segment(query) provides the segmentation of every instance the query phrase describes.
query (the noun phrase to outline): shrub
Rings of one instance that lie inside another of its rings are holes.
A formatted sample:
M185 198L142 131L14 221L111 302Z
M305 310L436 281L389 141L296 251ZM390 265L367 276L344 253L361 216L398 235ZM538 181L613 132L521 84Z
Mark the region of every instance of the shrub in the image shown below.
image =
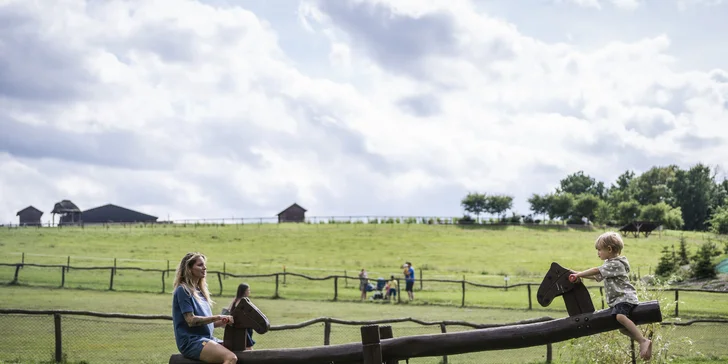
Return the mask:
M667 246L664 246L657 266L655 269L655 274L660 277L668 277L677 271L678 267L676 259L675 254L669 251Z
M712 261L713 256L720 255L720 252L712 241L709 241L701 245L693 259L691 265L692 277L700 279L711 278L715 278L717 274Z

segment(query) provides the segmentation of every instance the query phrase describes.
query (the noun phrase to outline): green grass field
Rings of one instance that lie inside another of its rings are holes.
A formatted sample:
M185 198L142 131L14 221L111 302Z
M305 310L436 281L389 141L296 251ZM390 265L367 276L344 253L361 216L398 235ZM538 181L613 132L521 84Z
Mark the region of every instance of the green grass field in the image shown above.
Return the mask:
M536 286L532 287L533 310L528 310L527 288L496 289L466 287L466 306L504 307L509 309L458 308L462 295L460 284L430 282L426 279L460 279L487 284L504 285L503 275L510 275L509 285L524 282L539 283L552 261L579 270L600 264L592 243L601 230L590 232L542 228L498 227L463 229L451 226L340 224L295 225L260 225L205 227L192 226L84 228L0 229L0 263L18 263L23 252L26 263L66 264L69 255L74 267L111 266L115 257L118 266L166 269L168 259L172 270L186 251L201 251L209 257L208 270L223 271L238 274L257 274L288 271L320 277L332 274L354 276L365 266L371 278L401 275L401 263L411 260L425 280L413 304L359 303L356 281L339 280L339 302L333 302L333 281L312 281L289 276L278 286L282 299L268 299L275 291L274 278L245 278L252 286L254 300L275 325L297 323L321 316L352 320L410 317L428 321L461 320L479 323L502 323L543 316L562 317L566 314L561 300L544 309L535 302ZM60 284L61 270L25 266L20 272L20 286L2 286L0 308L67 309L130 313L169 314L172 275L166 279L166 293L133 293L162 291L161 273L118 271L114 279L114 291L108 291L110 271L69 270L64 286L77 289L53 289ZM126 354L141 362L165 362L174 347L168 322L147 323L77 317L64 318L64 347L70 361L102 362ZM0 317L2 327L18 327L18 342L0 338L0 362L32 356L29 362L50 359L52 351L52 318ZM705 354L728 358L724 337L725 325L678 327L674 335L693 338L693 345L673 345L684 362L695 362ZM645 276L654 269L663 246L678 246L678 232L664 232L645 238L626 238L626 251L635 272ZM728 317L728 295L680 292L680 317ZM260 336L258 348L322 345L324 327L315 327L286 332L280 331ZM541 362L546 347L452 356L449 363L522 362ZM440 332L438 326L424 327L414 324L394 324L395 336ZM332 344L358 341L358 327L333 327ZM219 306L228 303L240 278L223 279L223 297L215 297ZM706 234L686 233L691 253L710 236ZM10 282L14 273L14 267L0 267L0 282ZM671 293L664 293L663 315L670 320ZM598 287L590 289L596 308L602 308ZM216 275L209 276L212 293L220 292ZM411 363L439 363L440 358L411 359ZM24 344L33 333L43 331L32 345ZM48 349L29 353L26 348L36 346ZM150 349L149 341L159 343Z
M593 247L593 240L602 231L582 231L517 227L490 227L478 229L462 229L455 226L342 224L264 224L260 225L205 227L164 225L153 228L123 227L0 229L0 263L17 263L24 257L26 263L67 264L70 258L71 267L112 266L116 257L118 267L141 267L158 269L175 268L178 259L188 251L202 251L209 257L208 270L240 274L259 274L286 271L318 277L333 275L355 277L361 267L367 268L370 278L387 277L393 274L401 277L401 262L411 260L424 281L416 285L416 304L458 305L462 304L462 286L460 282L432 282L431 279L466 280L470 282L503 286L505 273L509 275L509 285L532 282L531 306L538 306L535 299L536 288L552 261L578 270L600 264ZM652 272L663 246L677 244L679 236L674 231L644 238L626 238L626 252L636 273L642 275ZM529 307L527 287L495 289L466 285L465 305L522 309ZM280 277L278 294L286 299L325 300L334 298L334 280L309 280L298 277ZM680 315L707 317L728 316L724 295L693 292L681 292ZM113 279L114 290L162 292L162 273L119 270ZM110 287L110 270L88 270L72 269L65 274L65 287L106 290ZM20 284L57 288L61 283L61 269L26 266L19 274ZM275 293L275 277L222 279L222 294L233 294L240 279L247 281L259 297L273 297ZM359 299L356 279L339 279L337 300L352 301ZM705 234L687 233L690 250L694 252L706 238ZM0 282L12 282L15 266L0 266ZM591 292L595 307L602 308L602 299L597 285L592 285ZM220 293L220 281L214 273L209 276L210 290ZM165 291L170 292L174 273L165 277ZM549 306L548 310L563 312L563 307Z

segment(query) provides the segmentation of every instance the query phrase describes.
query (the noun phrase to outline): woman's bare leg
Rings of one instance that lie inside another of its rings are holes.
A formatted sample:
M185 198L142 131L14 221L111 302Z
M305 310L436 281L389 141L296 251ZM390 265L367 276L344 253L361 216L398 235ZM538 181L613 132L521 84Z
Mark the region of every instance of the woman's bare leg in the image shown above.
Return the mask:
M213 341L207 341L202 350L200 354L200 360L207 363L214 363L233 364L237 363L237 356L232 352L223 346Z

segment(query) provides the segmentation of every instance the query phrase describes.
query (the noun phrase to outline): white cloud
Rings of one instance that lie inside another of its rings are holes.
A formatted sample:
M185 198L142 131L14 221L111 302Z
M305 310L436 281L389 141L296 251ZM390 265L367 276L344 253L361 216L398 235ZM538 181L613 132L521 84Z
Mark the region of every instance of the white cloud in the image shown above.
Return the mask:
M459 215L459 199L469 190L515 195L517 212L526 213L528 195L552 189L566 174L581 170L608 183L627 169L642 169L669 162L686 166L699 161L719 166L728 151L725 142L728 100L728 71L692 69L674 54L674 34L659 32L584 46L541 39L521 31L521 24L475 8L471 1L307 1L288 5L301 24L287 31L275 17L234 6L217 7L196 0L94 1L72 0L58 1L59 12L44 6L42 1L1 1L0 6L0 186L0 222L15 221L14 213L31 203L48 214L53 203L68 197L84 209L111 202L165 218L271 216L296 200L314 215ZM613 5L626 8L639 2L613 0Z

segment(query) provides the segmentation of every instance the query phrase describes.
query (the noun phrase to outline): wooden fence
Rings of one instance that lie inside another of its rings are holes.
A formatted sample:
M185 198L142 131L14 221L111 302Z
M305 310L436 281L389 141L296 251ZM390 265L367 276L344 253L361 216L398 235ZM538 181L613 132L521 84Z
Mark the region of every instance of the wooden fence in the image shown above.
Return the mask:
M14 276L10 284L19 284L20 274L23 267L35 267L53 269L58 269L60 276L60 287L65 287L67 271L76 270L89 270L108 271L109 282L108 290L114 290L114 278L118 271L138 271L156 274L160 277L160 291L163 293L167 291L167 277L176 271L168 269L151 269L132 267L101 266L97 267L77 267L69 265L50 265L23 263L8 264L0 262L0 266L6 266L15 267ZM281 281L285 281L286 276L297 277L312 281L332 281L333 301L339 300L339 279L350 279L358 281L358 277L331 275L320 277L314 277L302 274L290 272L282 272L266 274L243 275L217 271L208 271L208 277L211 275L216 276L219 287L219 295L223 295L224 277L237 278L275 278L275 289L272 298L282 298L279 290ZM526 287L527 297L524 298L524 309L526 301L528 310L533 310L532 291L532 286L538 287L541 283L522 283L511 285L490 285L471 282L466 280L420 279L420 288L424 282L433 282L459 285L461 293L460 307L466 307L466 294L468 286L488 289L508 291L519 287ZM728 291L676 288L668 288L661 291L674 291L675 297L674 317L679 317L679 292L699 292L715 294L728 294ZM591 286L587 288L599 289L601 300L601 309L605 308L603 286ZM402 285L398 284L399 290L397 297L399 303L401 300L401 289Z

